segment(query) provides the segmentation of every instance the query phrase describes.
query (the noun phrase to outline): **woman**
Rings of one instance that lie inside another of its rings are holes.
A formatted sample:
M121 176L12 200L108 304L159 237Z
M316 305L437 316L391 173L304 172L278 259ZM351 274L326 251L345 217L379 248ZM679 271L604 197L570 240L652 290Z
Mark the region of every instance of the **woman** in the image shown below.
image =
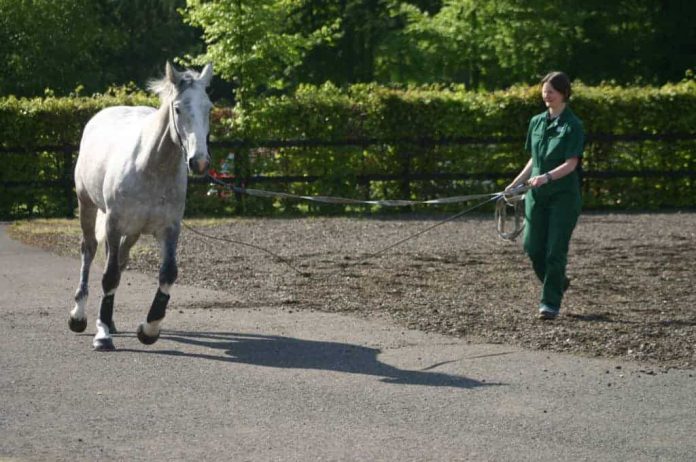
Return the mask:
M532 157L524 168L507 189L526 183L532 186L525 198L525 223L524 248L532 263L533 269L543 285L538 317L548 320L556 318L559 313L564 292L569 287L569 280L566 276L567 255L570 239L582 206L578 170L579 159L583 156L584 132L582 123L568 107L568 100L571 94L571 85L568 76L561 72L551 72L541 80L541 94L547 110L533 117L529 125L525 147Z

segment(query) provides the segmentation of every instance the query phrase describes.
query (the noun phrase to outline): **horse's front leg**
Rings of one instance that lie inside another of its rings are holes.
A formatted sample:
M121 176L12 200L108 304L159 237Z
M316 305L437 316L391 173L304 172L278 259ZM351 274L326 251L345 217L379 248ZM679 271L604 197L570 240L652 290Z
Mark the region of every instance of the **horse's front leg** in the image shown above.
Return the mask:
M166 314L166 309L170 296L169 292L177 277L178 273L176 261L176 251L180 229L178 224L165 231L164 237L161 250L162 260L159 276L159 287L147 316L146 322L141 324L137 330L138 339L144 344L149 345L154 343L158 340L160 333L160 325Z
M121 274L121 270L119 264L119 250L121 238L109 223L107 216L106 233L106 241L107 261L104 273L103 272L102 283L103 294L99 313L99 317L96 323L97 331L93 341L93 346L95 350L102 351L107 351L115 349L112 339L113 313L114 296L120 282Z
M95 235L95 224L97 209L95 205L83 203L81 199L79 202L79 215L83 236L81 242L81 261L80 280L78 288L75 295L75 305L69 316L69 328L75 332L82 332L86 329L87 323L87 317L85 313L85 308L87 301L89 292L88 287L90 268L97 249L98 244Z

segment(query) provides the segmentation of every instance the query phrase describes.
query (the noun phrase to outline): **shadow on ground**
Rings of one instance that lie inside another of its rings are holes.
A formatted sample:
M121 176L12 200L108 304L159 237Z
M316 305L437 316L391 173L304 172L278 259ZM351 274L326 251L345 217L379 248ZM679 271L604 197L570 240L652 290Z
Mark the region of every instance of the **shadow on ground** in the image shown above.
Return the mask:
M419 370L403 370L381 362L377 358L382 350L344 343L305 340L279 336L254 335L238 333L163 331L159 342L173 342L207 349L210 352L186 352L178 350L120 349L116 351L178 356L278 368L311 369L377 376L384 383L463 388L472 388L484 386L500 385L448 374L426 371L434 366ZM121 334L120 336L129 336L133 334Z

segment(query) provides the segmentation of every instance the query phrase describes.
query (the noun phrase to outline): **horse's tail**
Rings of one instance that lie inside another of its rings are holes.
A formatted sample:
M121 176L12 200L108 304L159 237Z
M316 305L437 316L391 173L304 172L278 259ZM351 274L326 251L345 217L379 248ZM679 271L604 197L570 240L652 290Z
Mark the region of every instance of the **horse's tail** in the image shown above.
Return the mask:
M105 241L106 235L106 217L105 213L98 209L95 226L95 232L98 243L101 244Z

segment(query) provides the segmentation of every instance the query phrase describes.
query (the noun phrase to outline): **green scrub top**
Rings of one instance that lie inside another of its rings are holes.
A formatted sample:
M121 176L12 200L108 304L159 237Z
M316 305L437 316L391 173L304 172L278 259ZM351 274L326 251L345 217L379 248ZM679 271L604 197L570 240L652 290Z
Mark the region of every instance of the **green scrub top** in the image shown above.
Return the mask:
M554 169L571 157L582 157L585 139L583 125L580 119L566 106L562 113L556 119L550 120L546 111L533 117L530 122L524 149L532 155L532 168L531 177L541 175ZM576 205L578 212L581 205L580 184L578 168L563 178L560 178L528 192L527 200L540 201L553 197L559 200L568 201Z

